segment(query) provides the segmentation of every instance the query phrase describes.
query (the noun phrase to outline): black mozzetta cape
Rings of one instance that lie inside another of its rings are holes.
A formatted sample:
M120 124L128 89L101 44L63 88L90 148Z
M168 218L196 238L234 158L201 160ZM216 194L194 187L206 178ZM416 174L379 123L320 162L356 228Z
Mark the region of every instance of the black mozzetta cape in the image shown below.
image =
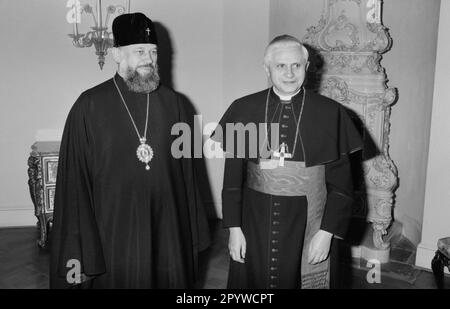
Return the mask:
M67 275L73 276L74 264L66 264L72 260L80 261L81 273L96 279L87 282L94 288L180 288L191 287L195 280L197 269L197 253L208 246L207 220L197 190L192 159L175 159L171 154L171 143L177 136L171 136L172 124L188 121L184 106L178 95L163 86L150 94L150 103L147 142L153 149L154 156L150 163L150 171L145 170L145 164L137 159L136 150L140 143L129 116L111 79L81 94L72 108L66 122L60 150L55 200L54 223L52 232L50 284L52 288L68 287ZM115 78L141 135L144 131L146 112L146 95L130 92L121 77L116 74Z

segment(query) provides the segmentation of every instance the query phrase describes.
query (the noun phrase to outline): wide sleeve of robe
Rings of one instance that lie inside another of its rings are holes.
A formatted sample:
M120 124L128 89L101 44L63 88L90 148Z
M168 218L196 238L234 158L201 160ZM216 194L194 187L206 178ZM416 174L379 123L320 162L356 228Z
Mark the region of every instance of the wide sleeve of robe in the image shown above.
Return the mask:
M71 286L66 278L68 272L75 269L72 262L79 263L80 267L80 273L89 276L96 276L106 271L102 248L95 217L93 194L92 168L93 162L92 149L94 141L92 137L88 114L89 96L83 93L71 109L66 122L60 148L55 197L53 225L51 235L50 288L66 288Z
M198 253L208 248L211 243L208 221L205 209L205 207L200 190L200 177L199 172L202 168L203 162L203 158L194 158L194 147L191 147L191 158L182 157L181 160L185 185L190 218L189 218L193 250L194 270L194 276L197 277L199 265L198 264ZM188 124L192 132L194 132L194 118L195 112L188 102L178 95L179 121ZM194 138L194 134L191 134L191 145L193 145Z
M352 213L353 195L353 185L351 167L350 161L348 155L344 155L338 160L325 165L325 175L327 190L327 199L321 225L321 229L329 232L333 234L338 238L344 239L349 225Z
M245 180L246 160L241 158L225 158L225 169L222 193L222 211L223 217L222 224L224 228L233 227L241 227L243 197L243 192Z
M324 213L321 224L321 229L332 233L335 237L343 239L346 235L352 214L352 205L354 201L353 194L354 190L353 186L351 162L349 155L363 148L363 142L353 122L343 107L340 106L336 126L336 133L334 147L335 151L327 151L332 155L333 161L325 163L325 175L327 190L327 200Z
M242 214L243 192L245 181L245 174L247 161L245 159L241 154L236 151L239 147L237 138L233 138L234 144L231 148L227 144L226 127L227 123L231 124L235 124L241 121L236 111L239 111L240 106L239 101L235 100L229 107L219 122L217 127L211 135L211 139L219 143L222 149L225 153L225 160L223 186L221 195L222 201L222 226L225 228L241 226ZM245 116L245 113L241 113L241 116ZM245 148L240 145L241 149Z

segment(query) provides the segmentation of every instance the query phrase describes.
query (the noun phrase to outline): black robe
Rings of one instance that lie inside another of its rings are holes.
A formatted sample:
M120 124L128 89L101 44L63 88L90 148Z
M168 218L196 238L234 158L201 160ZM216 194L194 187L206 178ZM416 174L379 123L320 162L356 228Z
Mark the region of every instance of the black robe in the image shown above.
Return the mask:
M222 129L222 135L213 132L212 139L221 142L222 147L229 155L226 159L222 197L223 227L241 227L246 239L247 249L245 265L231 260L228 282L228 288L299 288L301 284L301 259L307 215L307 201L305 196L277 196L259 192L246 187L246 166L249 161L257 163L262 145L258 141L258 154L256 158L251 157L248 138L244 140L245 154L237 152L237 146L243 143L235 137L234 148L231 152L226 142L227 137L226 124L241 123L245 125L255 123L260 131L258 124L265 122L265 106L268 89L236 100L229 108L219 122ZM350 219L353 191L351 168L348 154L363 148L359 134L342 105L328 98L307 90L298 134L296 137L296 128L302 104L303 90L291 99L291 103L285 104L271 90L267 115L268 123L279 123L279 144L286 143L291 154L297 137L297 144L292 158L284 160L303 161L307 167L324 164L327 189L327 200L320 227L341 239L345 236ZM269 126L268 134L271 139Z
M54 222L51 234L51 262L50 287L55 288L69 287L66 277L71 268L66 263L72 259L81 262L81 273L96 278L87 282L94 288L181 288L192 287L196 278L198 252L207 247L209 240L206 217L197 192L192 160L187 158L175 159L171 154L171 143L177 136L171 136L172 124L188 120L184 105L177 94L162 85L150 95L150 101L147 142L153 149L155 155L149 164L150 170L145 170L145 164L137 159L136 150L140 143L129 116L111 79L81 94L72 108L66 122L60 150L55 199ZM141 136L144 132L146 113L146 95L130 92L121 77L117 73L115 77Z

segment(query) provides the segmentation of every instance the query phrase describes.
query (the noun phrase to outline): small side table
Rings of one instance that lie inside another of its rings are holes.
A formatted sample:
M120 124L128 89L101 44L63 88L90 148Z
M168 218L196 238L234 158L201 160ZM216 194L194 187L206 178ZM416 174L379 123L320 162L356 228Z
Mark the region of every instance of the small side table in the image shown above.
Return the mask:
M432 261L432 269L434 274L438 289L443 289L444 285L444 267L447 267L450 272L450 237L446 237L438 240L438 249Z
M32 151L28 160L28 171L29 181L28 181L30 193L35 209L35 215L38 219L38 227L40 231L40 237L37 242L41 248L45 248L47 244L48 231L53 218L53 210L56 182L60 142L49 142L35 142L31 147Z

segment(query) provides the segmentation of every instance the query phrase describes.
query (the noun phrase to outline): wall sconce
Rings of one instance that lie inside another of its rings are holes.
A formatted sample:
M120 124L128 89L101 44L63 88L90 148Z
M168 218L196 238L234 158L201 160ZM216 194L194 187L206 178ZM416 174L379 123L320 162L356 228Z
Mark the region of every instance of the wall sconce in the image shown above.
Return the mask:
M103 18L102 1L98 0L97 1L94 9L90 4L81 5L79 0L69 0L66 6L71 8L67 14L66 18L69 23L73 24L73 33L68 35L72 40L74 46L79 48L90 47L94 45L100 68L102 70L105 62L105 58L108 48L113 47L113 38L112 31L108 31L108 25L112 15L120 15L126 12L130 13L130 0L127 0L127 7L120 5L110 5L106 7L106 19ZM79 32L78 26L81 22L81 14L92 15L93 25L89 28L93 29L84 34Z

